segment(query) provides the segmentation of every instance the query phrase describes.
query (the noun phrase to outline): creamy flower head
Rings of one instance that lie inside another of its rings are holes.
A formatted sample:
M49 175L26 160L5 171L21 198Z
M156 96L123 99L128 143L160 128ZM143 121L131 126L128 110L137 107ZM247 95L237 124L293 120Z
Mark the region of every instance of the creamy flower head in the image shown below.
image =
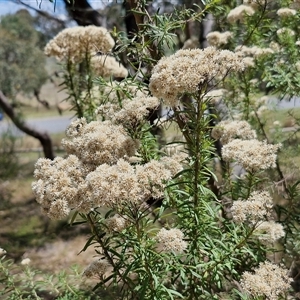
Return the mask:
M191 38L185 41L183 46L182 49L193 49L200 48L200 46L199 39L196 37L191 37Z
M268 192L264 191L256 191L251 193L250 197L246 200L240 200L234 201L231 209L233 221L237 223L242 223L246 221L253 222L264 220L271 216L273 206L273 202Z
M277 11L277 15L280 17L284 18L296 15L297 11L293 9L287 8L281 8Z
M233 23L237 22L238 21L244 21L245 17L248 16L252 16L255 12L255 11L251 6L245 5L240 5L231 10L227 16L227 18L228 22Z
M155 160L152 160L143 165L132 166L125 160L121 159L114 165L103 164L96 168L95 171L91 172L86 176L87 188L91 193L90 200L94 207L101 207L118 208L130 203L139 205L139 204L143 203L151 197L155 199L162 197L164 194L164 190L167 183L172 177L182 169L182 165L178 163L172 163L172 157L167 162L170 166L166 168L166 161L163 159L159 161Z
M109 119L115 124L121 124L127 129L133 129L142 124L151 111L159 106L160 102L157 97L147 97L136 97L132 99L125 99L122 103L122 108L116 104L109 103L102 105L97 109L97 113L104 117Z
M241 286L247 293L253 297L266 297L270 300L277 300L286 293L291 286L292 279L288 277L288 270L281 267L270 262L260 263L258 268L255 269L254 273L244 272L241 279Z
M274 221L267 221L260 223L256 229L255 228L254 234L257 235L260 241L267 244L276 242L279 239L285 236L285 232L282 225L283 224L277 223Z
M124 78L128 76L128 70L119 62L112 56L106 55L96 55L98 56L93 56L91 60L92 67L95 73L95 75L100 76L104 78L108 78L111 76L113 76L117 78Z
M273 122L273 126L278 127L282 126L281 122L277 120Z
M232 140L237 138L245 140L248 139L254 139L256 138L256 134L255 130L252 130L250 125L248 122L244 121L222 121L216 125L213 129L211 134L214 139L220 139L220 140L223 145L226 144Z
M183 232L179 229L176 228L168 230L164 228L163 228L157 233L156 238L159 243L161 243L163 250L167 252L173 252L182 253L187 247L187 243L183 240L184 236Z
M283 38L287 36L295 36L295 31L292 30L292 29L285 27L278 29L277 32L276 32L279 38Z
M258 59L274 53L274 50L270 48L264 48L256 46L249 47L242 45L235 47L235 52L238 56L246 58L251 57L256 58Z
M85 196L88 194L86 190L83 196L80 189L83 188L84 178L93 168L90 168L82 164L76 156L71 155L64 159L57 156L52 162L50 159L40 158L35 165L34 177L37 180L32 183L32 189L37 201L41 206L42 212L52 219L62 219L69 215L70 210L75 208L80 210L80 205L83 201Z
M7 252L7 251L2 248L0 248L0 257L5 255Z
M218 31L213 31L215 32L210 32L206 37L207 41L210 46L221 47L219 46L224 45L228 43L229 39L233 38L232 37L232 33L228 31L222 33Z
M255 66L255 61L253 57L244 57L243 60L244 63L246 68L250 68Z
M24 258L23 260L22 258L21 265L29 265L31 262L30 258Z
M85 119L81 118L73 121L66 131L67 138L62 140L62 145L68 154L74 154L83 162L98 165L106 163L111 164L117 162L119 158L129 157L134 155L138 146L137 142L131 139L126 133L122 126L115 125L107 121L106 122L94 121L87 123Z
M178 105L178 101L181 96L186 93L198 93L202 87L216 78L220 79L226 76L229 71L239 71L243 70L244 66L241 60L237 55L230 51L226 50L218 50L212 47L209 47L204 49L180 50L169 57L163 57L154 68L150 80L149 89L155 97L164 99L165 104L172 107Z
M76 63L80 62L84 59L86 55L90 55L92 52L99 51L103 53L109 52L114 46L114 41L109 32L105 28L92 25L84 27L79 26L77 27L67 28L63 30L51 40L47 44L44 51L47 56L53 56L60 61L65 60L70 60Z
M223 146L222 151L222 156L225 161L229 161L233 160L238 162L245 170L250 171L255 171L264 170L276 167L276 153L281 146L281 144L273 145L265 142L261 142L255 139L247 140L234 139L227 144Z
M281 50L281 46L277 43L273 41L271 43L270 41L269 48L271 49L275 52L279 52Z

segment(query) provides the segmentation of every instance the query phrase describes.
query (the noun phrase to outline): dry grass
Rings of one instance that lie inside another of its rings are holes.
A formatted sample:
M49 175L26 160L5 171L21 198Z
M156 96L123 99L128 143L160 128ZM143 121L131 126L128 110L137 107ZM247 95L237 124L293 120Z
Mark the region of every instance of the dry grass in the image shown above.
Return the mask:
M82 268L87 267L94 259L95 253L93 248L89 247L86 251L80 253L87 240L86 236L80 235L68 240L64 240L60 237L52 242L46 242L43 246L30 249L24 253L23 257L30 258L33 266L39 269L47 272L56 273L63 270L69 270L72 265L77 265Z

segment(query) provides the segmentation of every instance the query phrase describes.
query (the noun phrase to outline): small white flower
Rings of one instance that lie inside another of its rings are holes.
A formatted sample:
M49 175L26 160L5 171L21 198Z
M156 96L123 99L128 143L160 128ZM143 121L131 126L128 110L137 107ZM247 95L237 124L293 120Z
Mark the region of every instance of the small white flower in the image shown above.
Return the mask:
M26 258L21 261L21 265L29 265L31 261L29 258Z
M5 255L7 253L6 250L5 250L2 248L0 248L0 257Z

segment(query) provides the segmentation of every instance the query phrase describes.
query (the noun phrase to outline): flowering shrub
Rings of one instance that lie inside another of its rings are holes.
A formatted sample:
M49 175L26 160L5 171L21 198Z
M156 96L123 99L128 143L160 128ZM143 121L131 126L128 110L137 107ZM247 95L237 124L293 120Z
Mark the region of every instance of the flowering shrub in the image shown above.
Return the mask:
M72 215L71 222L88 223L91 234L83 250L94 246L97 257L84 272L84 276L98 278L97 288L110 286L120 290L120 298L125 299L284 299L288 296L296 297L291 285L292 281L287 271L299 257L290 245L297 240L295 228L299 227L298 180L289 185L286 181L279 155L284 147L266 131L263 118L267 99L261 95L268 87L280 95L299 95L299 75L294 69L299 57L298 25L299 17L297 2L283 3L292 8L280 7L280 2L264 1L246 1L238 7L226 7L227 14L215 2L207 3L202 9L184 10L179 13L149 16L143 0L132 10L137 21L143 19L134 40L130 41L115 32L116 52L128 51L128 57L139 57L140 63L131 70L130 78L117 83L114 78L128 76L122 65L116 72L116 61L112 62L112 57L95 59L92 53L97 45L103 53L111 50L114 44L112 37L102 28L76 28L64 31L46 46L46 53L58 57L64 68L65 83L78 118L66 129L66 137L62 143L68 156L52 160L40 159L36 164L33 190L42 209L50 218L59 219ZM184 49L175 49L173 33L187 23L202 20L207 11L223 22L216 23L217 30L207 35L210 47L195 50L192 41L185 43ZM149 122L149 116L160 104L172 111L164 119L181 132L179 143L184 146L171 153L165 151L160 139L152 134L154 126L163 126L164 121ZM283 182L283 190L280 195L276 193L276 182ZM284 206L274 200L279 196L285 198ZM126 48L129 42L138 43L138 47ZM84 74L79 73L79 63L84 66Z

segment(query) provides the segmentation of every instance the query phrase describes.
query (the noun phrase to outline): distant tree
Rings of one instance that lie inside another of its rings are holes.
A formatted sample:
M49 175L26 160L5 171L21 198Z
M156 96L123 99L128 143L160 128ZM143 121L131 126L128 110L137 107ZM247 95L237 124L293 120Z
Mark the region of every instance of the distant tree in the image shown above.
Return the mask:
M27 94L34 93L34 91L39 90L46 81L48 77L45 67L45 57L40 46L40 34L34 27L34 19L27 10L19 10L16 14L4 16L0 22L0 38L1 42L0 47L0 86L4 94L11 99L15 99L16 95L21 92Z
M20 93L35 95L39 102L39 90L46 81L48 77L45 67L45 57L41 48L42 44L41 33L36 30L34 26L34 18L30 15L28 11L23 9L12 15L6 15L0 19L0 107L10 118L17 127L24 132L38 139L42 144L45 156L49 158L54 158L51 139L48 134L40 132L29 127L24 121L21 116L21 111L15 97Z

